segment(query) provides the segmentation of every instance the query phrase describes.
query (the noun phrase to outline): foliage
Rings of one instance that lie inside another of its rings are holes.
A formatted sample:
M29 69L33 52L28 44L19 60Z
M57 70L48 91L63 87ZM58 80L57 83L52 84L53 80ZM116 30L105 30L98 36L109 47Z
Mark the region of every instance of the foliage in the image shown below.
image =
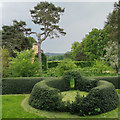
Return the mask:
M47 69L47 57L44 53L40 54L42 55L42 68L45 72ZM35 57L38 58L38 54L36 54Z
M47 60L50 61L59 61L64 59L64 55L58 55L56 56L47 56Z
M2 86L2 94L30 94L34 85L38 82L42 81L43 79L44 78L26 77L28 78L24 77L20 77L18 78L2 78L2 85L0 87Z
M83 101L84 97L85 96L80 96L78 92L77 93L77 94L75 98L75 101L71 103L73 104L70 105L70 113L73 113L71 114L75 113L79 113L80 111L81 105Z
M60 20L60 16L63 12L64 14L64 9L63 9L60 7L56 7L53 3L45 2L41 2L35 6L34 9L30 10L31 15L32 19L32 20L34 23L39 25L40 27L40 31L39 33L35 32L30 32L30 34L33 33L31 34L35 34L38 39L38 54L39 62L41 62L42 61L41 56L41 46L42 42L48 38L48 37L52 39L56 37L59 37L59 34L64 35L67 33L63 31L65 30L61 28L60 28L58 24ZM42 70L42 67L39 69Z
M95 59L99 59L102 55L103 56L105 51L103 49L107 42L107 35L104 30L99 29L101 30L99 30L95 28L96 29L92 29L92 31L87 35L86 36L83 40L82 43L84 47L83 46L82 53L84 53L86 55L87 59L87 60L91 60L91 61Z
M16 50L16 58L11 58L10 66L9 71L10 69L11 75L9 76L16 77L32 77L39 73L40 63L39 65L38 59L35 59L34 61L34 54L33 50L25 50L21 52L17 52Z
M48 68L51 68L59 66L57 65L62 61L49 61L47 62L48 64Z
M97 60L95 60L93 66L92 67L88 67L78 68L78 69L81 73L82 75L87 76L85 75L90 76L103 75L105 74L106 76L107 72L113 72L115 70L110 66L106 63L106 62L102 60L103 61ZM113 73L115 76L116 74ZM109 74L111 73L107 73ZM112 73L110 74L112 75Z
M2 49L1 48L2 58L2 77L8 77L9 73L8 69L9 67L9 61L10 55L8 51L5 47L4 45Z
M65 111L73 113L77 113L81 116L86 115L94 115L110 111L114 109L118 106L118 96L113 84L109 82L101 80L89 79L81 77L79 72L75 71L69 71L65 73L62 78L50 78L40 82L35 85L32 91L31 95L29 99L29 104L34 107L38 109L42 109L52 111L54 110L59 111ZM70 102L67 102L67 107L66 105L62 100L62 95L61 97L60 91L65 91L70 89L70 78L73 77L75 81L75 86L77 87L73 88L77 90L89 91L88 95L87 96L83 98L79 97L79 95L76 96L76 101L71 104Z
M119 15L120 7L120 2L117 3L116 1L114 4L114 8L111 14L110 12L108 16L107 15L107 20L105 24L104 29L106 29L106 31L108 35L108 39L109 41L113 41L114 43L114 41L118 42L119 40L119 36L118 38L120 29L119 27L120 23L119 18L120 13Z
M108 76L100 77L96 76L98 77L90 77L91 79L102 80L110 82L114 85L116 89L120 89L120 77L118 76Z
M49 87L46 83L47 82L43 81L38 83L34 86L34 87L32 91L31 95L29 99L29 104L35 108L40 109L52 111L55 110L53 111L57 110L61 111L61 106L65 104L62 104L62 97L59 90L54 88Z
M106 47L104 48L106 52L105 54L101 59L105 60L106 62L110 64L113 68L115 68L117 74L119 69L118 66L118 42L114 41L116 42L108 41L108 43Z
M77 67L72 60L68 59L64 59L61 63L60 62L56 68L56 72L57 70L56 75L61 76L63 75L63 73L69 70L73 70Z
M102 113L110 111L116 108L117 108L119 100L118 96L112 83L110 83L106 81L105 81L102 80L98 81L97 85L98 86L92 89L91 90L87 96L88 97L85 97L81 106L81 110L79 114L82 115L93 115Z
M13 21L13 25L8 26L4 25L2 28L2 46L6 46L5 47L9 52L11 57L14 56L15 56L14 50L15 52L15 50L20 52L21 51L25 50L26 49L30 49L32 47L32 43L34 42L33 38L29 37L26 37L25 35L26 31L28 31L30 30L26 28L25 30L26 23L23 21L19 21L19 22L15 20Z

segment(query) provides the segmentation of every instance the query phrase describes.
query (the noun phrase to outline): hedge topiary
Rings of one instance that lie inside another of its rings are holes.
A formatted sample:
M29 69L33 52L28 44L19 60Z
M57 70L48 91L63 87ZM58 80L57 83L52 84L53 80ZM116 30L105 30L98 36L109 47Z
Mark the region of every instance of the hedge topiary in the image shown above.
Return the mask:
M26 78L28 77L23 77L19 78L2 78L2 83L1 81L2 84L0 86L2 89L2 94L30 94L34 85L39 82L43 80L43 78L30 77Z
M55 88L49 87L46 83L50 81L48 78L48 80L44 81L46 80L40 82L35 85L32 91L31 95L29 99L29 104L35 108L40 109L52 111L55 110L53 111L59 110L59 111L63 110L60 108L65 105L62 103L62 97L60 92L61 91ZM53 81L55 80L54 78Z
M106 81L100 80L99 82L98 80L97 87L92 88L89 93L87 97L85 97L81 106L81 112L78 114L83 115L94 115L107 112L112 110L116 108L118 105L118 103L119 99L114 87L112 83Z
M68 111L72 113L79 113L79 115L94 115L110 111L114 109L118 106L118 99L119 99L114 86L112 83L102 80L89 79L82 77L78 71L69 71L65 73L62 78L52 78L45 80L42 81L36 84L33 89L31 95L29 99L29 104L34 107L38 109L50 110L67 111ZM75 82L75 88L73 89L78 90L89 91L88 95L82 99L81 97L80 103L78 99L80 97L77 97L77 100L71 104L69 103L67 107L62 101L62 97L60 93L62 91L70 90L70 79L73 78L74 78ZM71 108L74 108L74 110L71 110Z

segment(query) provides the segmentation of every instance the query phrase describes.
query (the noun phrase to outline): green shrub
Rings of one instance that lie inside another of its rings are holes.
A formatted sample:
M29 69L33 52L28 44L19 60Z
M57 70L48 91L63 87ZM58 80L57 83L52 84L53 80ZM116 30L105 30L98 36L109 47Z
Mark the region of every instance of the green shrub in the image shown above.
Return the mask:
M78 114L83 115L94 115L107 112L112 110L116 108L118 105L119 99L114 87L112 83L105 81L101 80L99 81L98 82L97 87L91 89L91 90L86 98L84 98L83 103L81 105L81 112Z
M57 65L62 61L48 61L48 68L51 68L59 66Z
M92 67L94 65L94 61L73 61L76 66L79 67L83 68L84 67ZM50 68L57 67L59 63L63 62L61 61L48 61L48 68Z
M36 78L32 77L30 78L28 77L24 78L20 77L22 78L3 78L2 80L2 84L0 86L2 86L2 94L30 94L34 85L38 82L42 81L44 79L42 78L38 78L34 77Z
M62 98L61 94L59 90L48 86L46 83L46 82L50 81L48 80L46 81L42 81L36 84L33 89L31 95L29 99L29 104L34 107L38 109L40 109L52 111L54 110L54 111L58 110L61 111L64 105L62 102Z
M42 70L46 71L47 69L47 57L44 53L40 54L42 55ZM38 54L36 54L35 57L38 58Z
M58 76L62 76L65 72L69 70L73 70L77 67L71 59L64 59L61 63L60 62L56 68L56 73Z
M78 89L82 91L87 91L88 92L93 88L97 86L97 82L99 81L92 78L86 78L82 77L81 80L78 81L76 85L76 89Z
M92 79L100 80L104 80L110 82L114 85L116 89L120 89L120 77L118 76L108 76L106 77L89 77ZM86 78L87 78L87 77L86 76Z
M118 105L118 96L112 83L106 81L89 78L90 79L82 77L78 71L69 71L64 73L63 77L59 78L45 78L45 80L40 82L35 85L32 91L31 95L29 99L29 104L34 107L38 109L41 109L53 111L65 111L73 113L79 113L79 115L94 115L107 112L112 110L116 108ZM89 91L88 95L85 97L80 97L77 93L76 100L71 104L68 100L67 105L63 102L62 101L62 96L60 93L61 91L65 91L70 89L70 79L73 78L74 78L75 83L75 87L74 89L78 90Z
M34 52L33 54L34 51L32 50L28 51L30 50L23 50L25 51L17 52L16 50L16 58L11 58L10 66L9 69L11 73L10 77L32 77L39 73L40 65L38 61L38 59L33 60L34 56Z
M84 68L85 67L92 67L94 65L94 61L74 61L74 62L77 66L78 67Z

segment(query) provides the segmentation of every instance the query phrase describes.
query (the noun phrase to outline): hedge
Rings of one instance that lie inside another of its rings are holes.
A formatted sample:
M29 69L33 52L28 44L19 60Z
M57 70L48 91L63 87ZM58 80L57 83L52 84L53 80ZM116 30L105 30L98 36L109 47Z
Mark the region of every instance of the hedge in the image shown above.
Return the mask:
M60 90L51 87L46 84L47 82L51 81L51 80L48 79L49 80L44 81L46 80L44 80L36 84L33 89L29 99L29 104L33 107L39 109L47 110L52 111L54 110L55 111L57 110L58 111L62 110L64 108L64 104L62 104L62 97L60 93ZM57 79L52 79L52 82L53 81ZM63 106L62 108L60 107Z
M86 67L92 67L94 65L94 61L74 61L74 63L79 67L83 67L81 68ZM62 61L48 61L48 68L51 68L59 66L57 65Z
M106 76L106 77L89 77L89 78L91 78L91 79L96 79L96 80L105 80L105 81L111 82L115 86L116 89L120 89L120 76ZM87 78L88 78L88 77Z
M86 98L84 98L83 103L81 105L81 110L79 114L82 115L94 115L107 112L112 110L116 108L118 105L119 99L114 87L115 86L111 83L106 81L100 80L99 82L98 80L97 87L91 89L91 90Z
M39 82L43 80L43 78L39 78L33 77L34 78L28 77L29 78L25 77L23 78L3 78L2 81L2 94L30 94L34 85Z
M69 112L73 113L77 113L80 115L94 115L110 111L114 109L118 106L118 103L119 99L117 93L113 84L107 81L94 79L92 78L87 78L81 77L80 73L76 71L69 71L65 73L64 73L63 77L59 78L47 78L44 80L36 84L33 89L30 96L29 100L29 104L34 107L38 109L41 109L53 111L65 111ZM88 95L80 100L81 103L80 104L76 104L79 100L76 101L71 104L70 103L66 106L64 102L62 102L62 97L60 93L62 91L70 90L70 79L73 78L74 78L75 82L75 86L74 89L77 90L89 91ZM73 108L74 106L74 110L71 112L71 108ZM75 110L76 107L77 110ZM81 101L82 99L82 103Z

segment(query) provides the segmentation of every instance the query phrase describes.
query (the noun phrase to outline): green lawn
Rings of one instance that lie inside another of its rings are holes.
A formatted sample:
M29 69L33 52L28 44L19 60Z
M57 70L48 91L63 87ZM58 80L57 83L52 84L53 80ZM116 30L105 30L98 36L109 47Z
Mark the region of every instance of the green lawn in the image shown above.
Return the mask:
M2 98L2 118L38 118L38 116L34 114L32 114L28 112L27 112L23 109L21 105L22 101L26 98L26 95L22 94L23 95L3 95Z
M28 101L29 95L24 95L25 94L21 95L3 95L2 98L3 103L2 104L2 108L3 112L2 117L5 118L82 118L82 117L65 112L61 113L63 112L52 112L41 110L39 110L35 109L28 105ZM86 116L83 118L117 118L118 116L118 108L114 110L109 112L98 115L92 116ZM69 96L71 101L74 101L75 96L76 92L74 91L69 91L68 93L64 92L61 94L66 95L63 99L67 101ZM82 92L78 94L82 95L87 95L87 93L85 92ZM120 98L120 94L119 93L119 98ZM120 108L120 104L119 105L119 110ZM120 110L119 113L120 115ZM66 97L67 95L68 97ZM119 100L120 103L120 99Z

